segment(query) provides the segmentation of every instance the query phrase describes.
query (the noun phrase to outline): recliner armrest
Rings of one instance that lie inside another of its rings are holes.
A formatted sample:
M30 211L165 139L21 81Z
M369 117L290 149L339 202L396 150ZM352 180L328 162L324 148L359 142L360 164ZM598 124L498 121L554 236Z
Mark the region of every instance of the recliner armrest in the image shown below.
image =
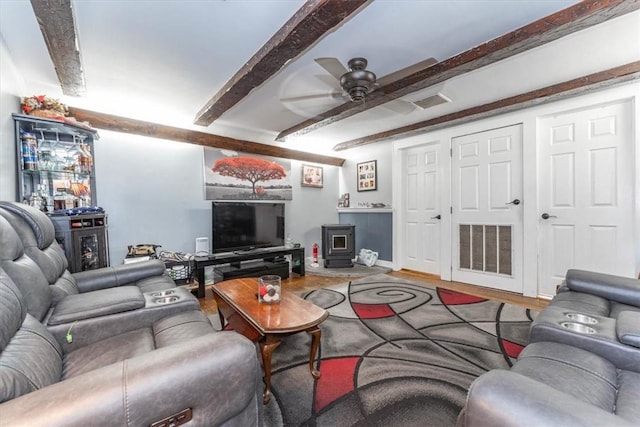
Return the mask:
M616 333L619 340L624 344L640 348L640 312L628 311L624 311L619 314L616 325Z
M56 306L54 307L50 316L47 320L47 326L57 325L74 322L86 319L110 315L143 308L145 307L146 301L140 289L134 286L122 286L118 288L103 289L92 293L83 293L70 295L60 300Z
M113 364L60 382L4 403L0 404L0 425L50 426L54 425L77 426L100 425L148 425L188 408L192 409L193 422L188 425L220 425L237 416L242 418L235 425L262 426L262 400L261 373L254 346L249 340L234 332L219 332L206 335L181 344L158 349L144 355Z
M597 427L608 427L614 425L623 427L635 425L622 418L530 378L514 372L503 370L493 370L482 375L471 385L465 407L458 420L458 425L468 427L482 426L501 427L551 426L578 427L588 426Z
M78 288L81 293L130 284L149 277L164 275L165 271L165 266L163 262L159 260L150 260L141 262L119 265L75 273L73 273Z
M640 307L640 280L619 276L582 270L571 269L567 271L566 280L566 284L568 288L574 291L586 293L599 296L614 301L638 307Z

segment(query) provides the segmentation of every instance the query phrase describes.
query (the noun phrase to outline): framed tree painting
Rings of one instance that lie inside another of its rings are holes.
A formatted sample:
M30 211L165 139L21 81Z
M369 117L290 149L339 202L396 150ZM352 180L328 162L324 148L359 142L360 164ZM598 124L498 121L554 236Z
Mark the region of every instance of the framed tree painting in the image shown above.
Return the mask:
M218 149L204 147L204 178L205 200L292 200L292 186L290 180L291 165L289 160L272 157L241 153L230 150Z
M357 164L357 191L370 191L377 190L377 160L370 161Z
M323 168L316 166L306 165L302 164L301 183L302 186L310 187L323 188Z

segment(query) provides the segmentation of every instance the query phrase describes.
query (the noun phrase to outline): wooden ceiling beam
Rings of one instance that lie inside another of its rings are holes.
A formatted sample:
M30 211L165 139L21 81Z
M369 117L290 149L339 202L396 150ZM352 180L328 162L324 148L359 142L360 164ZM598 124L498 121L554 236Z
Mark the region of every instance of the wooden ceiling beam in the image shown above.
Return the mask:
M63 94L70 96L81 96L85 94L86 88L75 25L71 0L31 0L31 4L45 41L62 89Z
M211 124L225 112L230 109L248 95L251 91L259 86L276 73L290 61L315 43L328 32L370 3L371 0L308 0L276 33L205 105L196 115L194 123L203 126L207 126Z
M347 102L291 127L281 132L275 140L282 141L289 137L302 135L347 118L361 112L378 106L411 93L424 89L458 76L497 62L579 31L634 11L640 9L640 0L585 0L581 2L466 51L441 62L377 89L367 97L366 103L355 103Z
M492 117L514 111L564 99L634 80L640 79L640 60L625 65L564 82L471 108L448 114L402 127L343 142L334 146L333 151L340 151L394 138L401 137L405 138L443 128Z
M73 107L69 107L70 116L81 122L86 121L90 123L92 127L99 129L187 143L210 147L283 158L328 165L342 166L346 159L293 150L271 145L242 140L191 130L185 129L97 112Z

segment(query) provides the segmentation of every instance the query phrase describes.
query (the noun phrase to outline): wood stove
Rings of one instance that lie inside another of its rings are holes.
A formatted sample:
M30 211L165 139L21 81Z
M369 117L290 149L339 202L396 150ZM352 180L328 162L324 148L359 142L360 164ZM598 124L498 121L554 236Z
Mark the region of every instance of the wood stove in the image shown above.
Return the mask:
M331 225L322 225L322 256L325 268L344 268L353 267L353 260L355 257L355 226L346 224L335 224Z

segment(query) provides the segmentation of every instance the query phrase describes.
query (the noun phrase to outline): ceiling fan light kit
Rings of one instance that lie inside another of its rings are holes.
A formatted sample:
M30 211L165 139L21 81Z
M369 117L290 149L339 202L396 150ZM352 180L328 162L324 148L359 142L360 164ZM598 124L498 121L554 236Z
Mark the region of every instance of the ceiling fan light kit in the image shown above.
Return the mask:
M373 72L366 70L367 59L358 57L360 58L353 58L348 61L348 65L350 70L340 77L340 83L342 88L349 96L352 102L363 102L366 96L374 87L376 80L376 76Z

